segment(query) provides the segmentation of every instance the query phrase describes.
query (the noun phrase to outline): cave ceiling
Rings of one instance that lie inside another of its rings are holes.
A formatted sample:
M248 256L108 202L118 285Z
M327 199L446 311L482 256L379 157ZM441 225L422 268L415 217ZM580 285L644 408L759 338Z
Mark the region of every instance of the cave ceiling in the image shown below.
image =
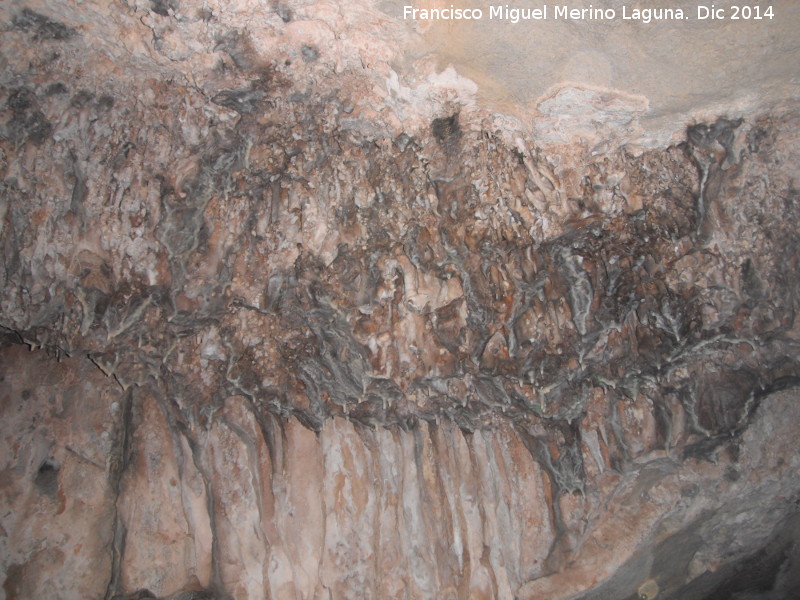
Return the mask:
M678 22L587 19L537 22L409 20L402 2L203 0L9 1L0 6L0 362L7 462L2 536L6 599L48 595L47 572L78 597L257 598L397 597L428 598L727 598L744 589L775 599L796 589L800 457L796 447L798 361L800 90L800 3L775 0L771 20L687 19ZM68 575L88 565L106 575L93 582ZM693 17L697 3L677 0L670 6ZM61 535L78 518L85 533ZM659 10L661 2L637 2L636 9ZM610 0L604 10L634 6Z

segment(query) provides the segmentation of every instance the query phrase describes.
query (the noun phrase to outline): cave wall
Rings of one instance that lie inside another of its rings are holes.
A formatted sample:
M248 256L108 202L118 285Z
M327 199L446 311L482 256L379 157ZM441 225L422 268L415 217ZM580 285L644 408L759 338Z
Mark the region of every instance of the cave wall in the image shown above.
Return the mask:
M109 19L105 33L77 4L53 9L18 3L2 8L0 271L2 470L0 541L4 597L113 598L665 598L790 597L796 590L800 455L797 449L798 164L800 120L792 101L774 102L769 112L732 113L682 124L675 143L649 148L630 143L636 123L608 135L608 124L639 100L585 89L559 98L586 101L593 130L555 126L546 110L529 128L474 101L469 83L449 70L412 88L368 73L362 63L373 39L330 41L300 7L273 6L265 17L272 42L240 23L247 11L199 10L174 1L95 7ZM371 58L380 62L405 30L366 11L359 22L392 33Z

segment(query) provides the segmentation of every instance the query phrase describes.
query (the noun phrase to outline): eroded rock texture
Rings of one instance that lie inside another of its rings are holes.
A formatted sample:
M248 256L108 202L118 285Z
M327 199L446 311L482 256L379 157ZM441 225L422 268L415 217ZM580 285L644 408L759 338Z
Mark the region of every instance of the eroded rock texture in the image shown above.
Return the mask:
M428 112L377 100L371 81L322 52L309 22L276 5L269 27L300 29L283 49L259 54L245 28L175 2L152 2L150 7L127 5L113 18L130 56L125 65L92 48L78 9L64 9L64 22L21 5L4 10L0 153L1 318L2 504L0 539L4 597L113 598L788 598L798 593L800 462L797 445L798 399L798 164L800 117L790 109L692 124L679 145L636 153L624 147L546 146L510 134L496 117L448 92L430 92ZM153 33L146 58L134 21Z

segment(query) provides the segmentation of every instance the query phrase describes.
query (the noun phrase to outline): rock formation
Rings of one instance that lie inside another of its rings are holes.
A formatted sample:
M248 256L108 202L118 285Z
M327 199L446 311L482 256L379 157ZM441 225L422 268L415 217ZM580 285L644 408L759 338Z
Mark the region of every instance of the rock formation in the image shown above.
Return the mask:
M463 75L452 30L447 51L430 49L439 29L404 22L395 3L135 0L49 4L31 1L0 6L0 429L0 598L339 599L787 599L800 595L799 306L800 116L797 105L797 49L783 37L800 19L788 1L772 33L783 62L750 86L734 73L729 88L699 98L655 97L661 87L607 89L554 79L531 105L508 103L519 89ZM742 47L754 49L771 34L753 29Z

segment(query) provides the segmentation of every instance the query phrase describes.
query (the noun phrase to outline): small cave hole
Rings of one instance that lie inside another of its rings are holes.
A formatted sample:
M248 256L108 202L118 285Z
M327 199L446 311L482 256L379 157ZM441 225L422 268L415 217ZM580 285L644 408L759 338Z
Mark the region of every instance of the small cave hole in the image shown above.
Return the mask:
M440 142L448 144L456 141L460 136L461 132L458 120L459 115L457 113L447 117L437 118L432 121L431 128L433 136Z
M38 470L34 483L38 490L43 494L51 498L55 498L58 490L58 473L61 467L59 462L52 458L46 458L41 464Z

